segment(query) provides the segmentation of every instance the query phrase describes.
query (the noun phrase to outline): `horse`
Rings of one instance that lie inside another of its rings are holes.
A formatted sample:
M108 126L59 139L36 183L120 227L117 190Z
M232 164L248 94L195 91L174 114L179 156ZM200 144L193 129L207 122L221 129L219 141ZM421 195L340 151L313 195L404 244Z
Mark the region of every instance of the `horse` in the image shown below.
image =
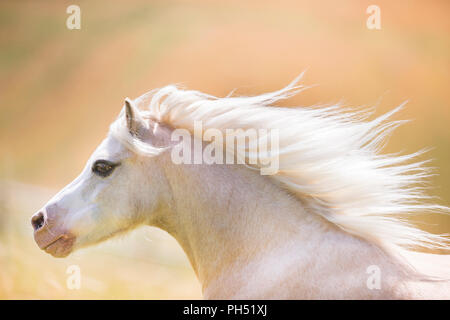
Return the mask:
M374 109L355 110L336 105L305 107L281 107L276 104L306 89L297 78L281 90L254 96L228 96L221 98L171 85L150 91L133 100L127 98L118 117L111 125L107 136L92 154L80 175L57 194L31 218L35 241L40 248L55 257L65 257L74 251L100 242L143 225L157 226L174 237L184 250L201 285L204 299L450 299L450 256L419 252L415 249L450 249L445 235L432 234L417 228L405 219L405 215L423 212L435 214L448 213L449 208L434 204L426 194L423 182L430 174L426 161L416 160L424 151L408 154L382 154L381 150L391 132L405 121L389 120L404 104L383 115L372 118ZM271 151L261 149L261 143L272 131L277 133ZM267 130L263 135L245 134L250 130ZM276 167L264 173L268 163L276 163ZM195 157L210 153L209 160ZM203 130L195 130L195 123L201 123ZM227 129L234 132L228 140ZM175 162L176 154L184 161ZM224 161L231 152L231 161ZM208 135L206 130L216 130Z

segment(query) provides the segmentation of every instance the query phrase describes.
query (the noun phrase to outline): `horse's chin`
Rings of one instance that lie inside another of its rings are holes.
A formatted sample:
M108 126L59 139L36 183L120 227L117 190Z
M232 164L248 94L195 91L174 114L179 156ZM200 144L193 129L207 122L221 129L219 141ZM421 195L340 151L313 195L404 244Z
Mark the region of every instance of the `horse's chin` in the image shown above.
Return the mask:
M59 258L64 258L68 256L73 250L73 244L69 243L66 242L68 241L58 240L53 244L44 249L45 251L54 257Z
M73 236L64 234L59 237L55 240L49 244L43 247L40 248L54 257L58 258L62 258L66 257L71 253L74 251L74 245L76 238Z

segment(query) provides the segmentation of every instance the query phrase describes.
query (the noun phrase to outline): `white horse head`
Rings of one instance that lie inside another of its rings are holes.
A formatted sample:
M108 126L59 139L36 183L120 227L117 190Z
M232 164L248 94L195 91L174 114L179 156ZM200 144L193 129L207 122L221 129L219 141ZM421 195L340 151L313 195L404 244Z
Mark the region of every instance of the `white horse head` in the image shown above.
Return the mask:
M143 223L150 223L157 213L163 211L167 203L166 198L170 196L170 190L164 178L164 174L156 156L152 157L143 156L132 151L110 133L98 147L87 162L86 166L79 176L56 195L40 210L32 217L35 239L40 248L57 257L65 257L75 249L99 242L114 235L131 229ZM159 137L155 138L156 129L141 116L140 112L129 99L125 99L124 116L117 121L126 122L124 126L130 136L157 145L169 136L164 134L164 129L160 125L157 130Z

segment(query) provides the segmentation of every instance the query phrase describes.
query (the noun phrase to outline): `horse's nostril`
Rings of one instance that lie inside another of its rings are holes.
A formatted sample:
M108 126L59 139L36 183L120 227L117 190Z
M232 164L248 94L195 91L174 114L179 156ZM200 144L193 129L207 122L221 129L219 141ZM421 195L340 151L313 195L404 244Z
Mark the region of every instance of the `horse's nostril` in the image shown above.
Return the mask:
M39 212L32 217L31 222L32 225L35 231L36 231L42 228L44 224L45 220L44 216L42 212Z

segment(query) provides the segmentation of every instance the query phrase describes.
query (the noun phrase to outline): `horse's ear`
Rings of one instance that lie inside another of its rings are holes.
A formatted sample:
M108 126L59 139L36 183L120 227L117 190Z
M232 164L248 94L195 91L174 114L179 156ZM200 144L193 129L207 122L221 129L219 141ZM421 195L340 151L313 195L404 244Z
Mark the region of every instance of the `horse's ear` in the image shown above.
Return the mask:
M140 130L144 126L144 121L140 114L139 110L135 107L133 102L129 98L125 98L125 110L127 127L131 135L137 136Z

